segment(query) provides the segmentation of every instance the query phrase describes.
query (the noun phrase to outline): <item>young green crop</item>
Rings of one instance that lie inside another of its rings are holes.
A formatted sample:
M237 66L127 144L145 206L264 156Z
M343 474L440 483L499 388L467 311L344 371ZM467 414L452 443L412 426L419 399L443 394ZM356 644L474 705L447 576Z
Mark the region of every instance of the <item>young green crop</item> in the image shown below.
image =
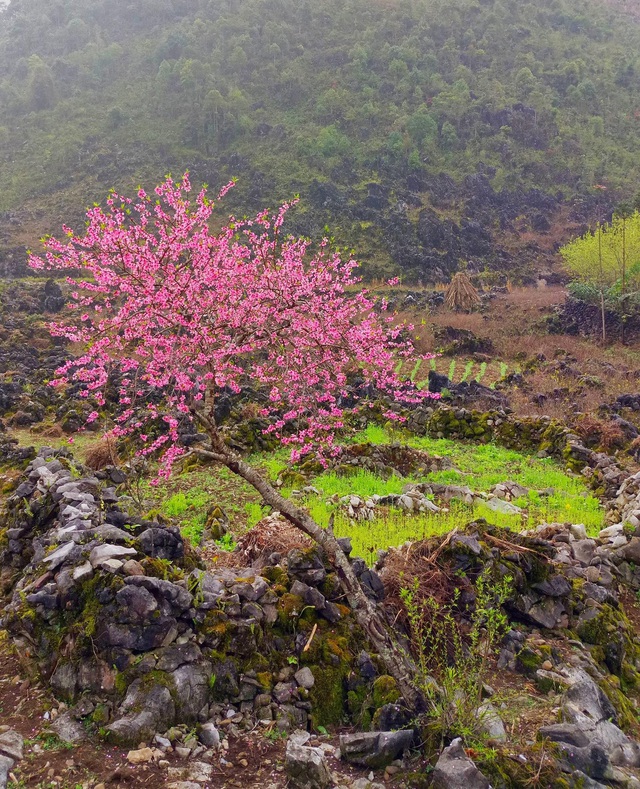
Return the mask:
M466 362L463 374L459 382L465 382L470 376L474 366L474 361L470 360Z

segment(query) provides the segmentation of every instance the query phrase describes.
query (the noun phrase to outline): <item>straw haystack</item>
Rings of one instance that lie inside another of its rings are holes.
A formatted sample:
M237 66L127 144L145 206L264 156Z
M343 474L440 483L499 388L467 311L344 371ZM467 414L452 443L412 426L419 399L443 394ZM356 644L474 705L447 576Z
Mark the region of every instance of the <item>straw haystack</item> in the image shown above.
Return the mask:
M481 300L477 290L473 285L468 275L464 272L458 272L454 276L446 294L446 305L450 308L456 311L470 311L474 308L479 305Z

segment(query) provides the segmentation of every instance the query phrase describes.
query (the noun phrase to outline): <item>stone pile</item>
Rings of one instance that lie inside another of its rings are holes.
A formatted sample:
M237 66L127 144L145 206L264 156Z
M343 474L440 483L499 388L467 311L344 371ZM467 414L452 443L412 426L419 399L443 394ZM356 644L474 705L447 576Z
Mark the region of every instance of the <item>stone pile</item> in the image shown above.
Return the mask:
M637 720L637 709L620 687L635 687L640 680L640 647L634 626L625 615L620 604L620 585L640 589L640 574L633 557L640 563L640 529L623 532L621 526L604 528L597 538L589 538L581 525L555 524L541 527L525 536L478 523L475 530L454 534L431 548L446 575L472 580L483 572L513 578L513 589L504 604L512 626L504 638L497 663L498 671L521 672L544 694L554 693L560 721L541 726L538 738L552 741L557 749L555 772L564 776L557 786L614 786L637 787L635 776L640 766L640 744L631 735ZM444 750L433 773L433 785L445 789L463 787L489 787L490 783L467 756L459 742ZM486 702L477 711L493 741L508 740L497 708ZM465 608L473 610L474 590L465 579L460 585L461 619L466 619ZM381 559L377 566L385 582L388 556ZM415 556L430 556L415 545L405 549ZM557 648L560 641L566 648Z
M369 521L375 519L377 507L394 507L409 513L437 513L442 510L432 499L447 503L454 499L470 505L482 502L495 511L505 514L521 514L523 510L510 502L528 494L530 490L510 481L493 486L489 493L476 492L467 486L441 484L428 482L407 484L401 494L372 495L365 498L354 494L340 497L334 497L333 502L339 502L349 518L355 521ZM314 488L307 486L301 493L321 493ZM544 494L552 491L540 491Z
M640 471L623 481L610 505L610 510L616 514L621 523L628 523L633 529L640 528Z
M409 513L438 513L441 509L436 505L419 490L409 485L405 493L399 494L392 494L382 495L374 494L370 497L366 498L354 495L340 497L339 501L349 518L356 521L374 520L376 508L392 506Z
M349 609L343 605L341 584L316 549L292 550L286 557L274 553L262 569L250 567L203 569L184 543L178 529L129 515L119 507L121 502L106 472L86 476L64 454L44 449L27 467L24 480L10 498L0 533L0 580L9 597L1 622L25 655L31 656L57 695L73 705L67 717L70 721L88 719L103 728L113 742L128 744L149 741L179 724L199 725L201 732L223 726L226 732L240 731L262 721L286 730L336 722L345 716L347 691L359 689L366 696L366 686L383 674L362 648ZM360 559L351 560L365 592L374 600L385 596L379 577ZM397 701L398 693L393 690L380 704Z

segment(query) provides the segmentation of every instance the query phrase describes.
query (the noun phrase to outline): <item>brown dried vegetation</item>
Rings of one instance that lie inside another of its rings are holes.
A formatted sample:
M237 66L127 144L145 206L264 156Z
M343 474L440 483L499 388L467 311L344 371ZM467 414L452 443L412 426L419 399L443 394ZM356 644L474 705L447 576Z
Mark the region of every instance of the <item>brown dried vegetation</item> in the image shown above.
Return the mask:
M94 471L100 470L110 465L117 465L119 460L115 440L109 433L99 443L87 449L85 460L86 465Z

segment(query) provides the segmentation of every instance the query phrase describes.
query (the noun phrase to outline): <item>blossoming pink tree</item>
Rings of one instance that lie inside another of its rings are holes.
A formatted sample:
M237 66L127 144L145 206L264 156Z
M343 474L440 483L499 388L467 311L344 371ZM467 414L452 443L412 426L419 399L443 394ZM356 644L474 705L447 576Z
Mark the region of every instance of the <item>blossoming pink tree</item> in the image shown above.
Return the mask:
M134 433L141 443L140 453L160 456L160 474L166 474L185 451L179 440L180 420L195 420L206 430L210 446L195 450L200 456L223 464L254 486L268 503L321 546L338 571L357 618L399 684L406 700L415 703L410 661L398 647L359 584L331 529L323 529L302 509L283 497L263 476L230 448L215 418L216 395L224 388L239 392L249 381L269 394L261 414L284 443L291 445L294 459L315 447L325 456L338 453L333 436L343 425L347 395L353 411L371 405L346 386L350 373L390 396L414 403L427 396L394 374L398 358L414 352L406 334L358 284L355 260L344 261L324 243L313 253L307 241L282 235L287 203L274 215L264 212L250 220L231 220L217 233L209 229L213 206L204 189L190 202L190 183L186 174L180 184L168 178L150 196L140 189L136 200L111 194L105 210L97 206L88 211L86 231L81 237L65 227L65 240L45 239L45 258L30 255L31 267L69 270L74 320L52 325L52 332L82 346L85 351L59 369L55 385L79 380L99 405L105 405L105 388L113 370L118 370L117 434ZM167 423L164 431L157 435L158 421Z

